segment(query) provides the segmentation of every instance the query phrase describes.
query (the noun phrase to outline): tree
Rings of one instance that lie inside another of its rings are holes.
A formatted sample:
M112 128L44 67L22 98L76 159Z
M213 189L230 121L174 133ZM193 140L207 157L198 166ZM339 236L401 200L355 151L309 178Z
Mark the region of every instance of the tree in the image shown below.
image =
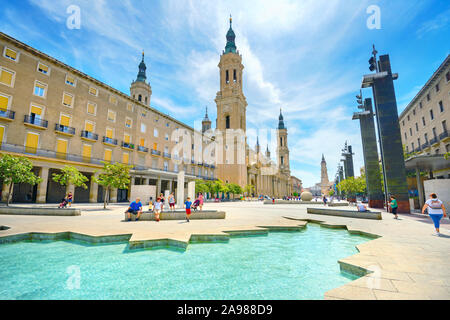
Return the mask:
M206 181L202 180L196 180L195 190L196 194L200 193L205 194L210 192L210 186Z
M85 175L84 175L77 169L75 167L66 165L65 167L61 169L61 173L58 174L54 173L53 176L53 180L63 186L66 186L66 193L69 186L72 185L86 189L88 188L86 184L89 180Z
M234 196L234 195L238 195L243 193L243 191L240 185L233 183L231 183L227 185L227 187L230 193Z
M103 186L104 209L106 209L107 202L110 192L112 188L117 189L128 189L130 182L130 172L131 166L126 165L121 163L112 164L108 162L102 162L104 166L99 174L98 178L94 177L94 182L99 184L99 185Z
M32 185L42 182L41 178L37 176L32 172L33 166L32 162L28 159L24 157L18 157L6 154L0 158L0 180L2 180L4 185L9 185L9 189L7 199L7 206L9 206L12 194L14 184L25 183Z
M253 185L249 184L244 187L244 192L248 195L246 196L250 196L251 192L252 194L255 189L255 187Z
M334 190L330 190L329 192L329 196L334 196L335 192ZM295 194L294 195L295 197Z

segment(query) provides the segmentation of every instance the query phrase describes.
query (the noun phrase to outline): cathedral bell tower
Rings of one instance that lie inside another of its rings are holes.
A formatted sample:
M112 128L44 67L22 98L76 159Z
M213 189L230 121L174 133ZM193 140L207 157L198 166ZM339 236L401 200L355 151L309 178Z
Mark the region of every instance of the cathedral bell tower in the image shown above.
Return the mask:
M278 140L277 145L277 153L278 163L279 169L282 174L286 174L290 175L289 152L287 136L288 136L287 129L284 123L284 118L280 109L279 122L277 132L277 136Z
M147 68L144 59L144 51L142 54L142 60L139 66L139 70L137 78L131 85L130 90L131 97L136 100L150 107L150 101L152 93L151 85L147 81L146 70Z
M218 175L224 182L236 183L244 187L247 183L246 146L246 111L247 103L243 91L243 70L242 57L237 49L235 42L236 37L232 27L232 19L230 16L230 27L226 36L227 41L225 49L220 58L220 62L218 66L220 71L220 90L217 94L215 101L217 106L217 116L216 127L222 133L223 139L223 159L217 159L217 165ZM231 142L225 138L231 133L234 137Z

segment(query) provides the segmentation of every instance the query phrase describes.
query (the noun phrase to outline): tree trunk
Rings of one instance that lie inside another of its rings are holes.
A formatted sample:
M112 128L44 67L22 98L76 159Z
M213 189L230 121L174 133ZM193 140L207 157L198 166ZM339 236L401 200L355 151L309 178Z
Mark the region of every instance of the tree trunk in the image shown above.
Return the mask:
M106 196L107 198L107 190L109 189L105 188L104 188L103 192L104 200L104 209L106 209L107 203L106 198L107 200Z
M7 207L9 207L10 201L12 197L10 196L12 196L12 192L14 184L15 183L11 182L9 188L8 196L7 201Z

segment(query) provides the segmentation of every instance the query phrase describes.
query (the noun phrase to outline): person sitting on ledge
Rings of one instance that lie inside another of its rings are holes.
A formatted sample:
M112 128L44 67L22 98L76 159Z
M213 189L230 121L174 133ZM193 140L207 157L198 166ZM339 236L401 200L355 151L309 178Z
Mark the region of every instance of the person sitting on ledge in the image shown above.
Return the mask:
M360 203L358 204L357 205L357 211L360 212L368 212L367 206L361 203Z
M136 200L132 202L131 203L129 207L125 213L128 213L128 221L131 221L131 214L135 215L137 214L136 222L137 221L139 221L140 216L142 213L142 204L140 200L140 198L136 198Z

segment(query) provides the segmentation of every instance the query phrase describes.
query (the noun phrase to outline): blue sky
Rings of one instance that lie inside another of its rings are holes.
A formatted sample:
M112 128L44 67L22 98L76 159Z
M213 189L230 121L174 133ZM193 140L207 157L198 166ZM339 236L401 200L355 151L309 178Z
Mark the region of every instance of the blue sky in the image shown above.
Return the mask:
M395 82L399 111L402 111L450 52L450 2L445 0L345 1L256 0L252 1L168 0L161 1L145 0L31 0L9 1L3 0L0 15L0 30L128 94L129 86L136 75L142 49L146 52L147 74L153 90L152 103L154 107L191 125L203 117L205 105L209 107L209 114L214 123L216 116L215 97L219 87L218 61L226 43L225 35L229 26L228 17L232 13L237 47L243 57L244 71L244 89L248 104L247 112L248 128L258 130L276 127L280 108L282 108L289 134L292 174L303 180L305 188L320 181L320 160L323 152L327 160L330 179L334 177L342 148L346 140L353 145L355 153L355 169L363 166L362 148L358 122L350 120L356 108L355 96L358 92L363 74L369 73L368 64L373 42L380 54L390 54L393 70L401 77ZM71 4L81 7L81 28L72 30L66 27L67 9ZM371 5L377 5L381 10L381 29L369 30L365 24L370 15L365 10ZM248 141L251 147L255 144L256 136L250 135ZM259 140L264 146L267 140L263 135ZM364 96L369 98L371 91L364 91Z

